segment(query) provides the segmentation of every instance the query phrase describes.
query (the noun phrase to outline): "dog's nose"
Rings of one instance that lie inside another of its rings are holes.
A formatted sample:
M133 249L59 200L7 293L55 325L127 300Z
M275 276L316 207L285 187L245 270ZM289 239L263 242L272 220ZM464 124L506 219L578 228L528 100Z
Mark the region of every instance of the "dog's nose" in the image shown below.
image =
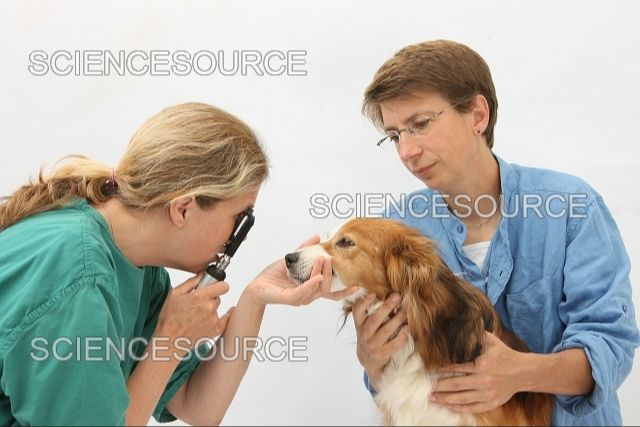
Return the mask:
M289 267L293 264L297 262L299 258L299 254L297 253L290 253L285 256L285 262L287 267Z

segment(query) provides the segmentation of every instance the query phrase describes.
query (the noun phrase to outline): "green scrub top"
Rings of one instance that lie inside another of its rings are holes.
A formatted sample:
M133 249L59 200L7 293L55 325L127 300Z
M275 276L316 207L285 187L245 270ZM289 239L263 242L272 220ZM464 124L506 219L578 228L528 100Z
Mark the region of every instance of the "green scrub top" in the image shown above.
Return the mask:
M0 232L0 425L124 425L129 399L125 383L139 361L152 356L146 349L155 328L162 305L171 287L169 275L165 269L157 267L138 268L129 262L116 246L102 216L86 200L77 200L63 207L28 217ZM198 357L189 357L179 364L167 385L153 414L157 422L168 422L176 419L166 408L167 403L198 365Z

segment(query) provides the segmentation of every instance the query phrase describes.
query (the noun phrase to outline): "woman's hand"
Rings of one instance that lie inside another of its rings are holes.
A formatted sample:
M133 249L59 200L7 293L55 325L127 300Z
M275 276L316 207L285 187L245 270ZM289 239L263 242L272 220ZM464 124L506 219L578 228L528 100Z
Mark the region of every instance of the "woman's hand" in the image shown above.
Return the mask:
M277 260L262 271L247 287L246 291L251 293L255 302L260 306L268 304L306 305L321 297L336 300L344 298L356 292L358 287L352 287L341 291L331 292L332 271L331 260L318 257L315 261L312 269L310 278L302 284L298 284L289 278L284 258ZM298 247L298 249L319 243L321 238L314 236Z
M442 370L447 372L463 373L467 375L441 378L438 382L429 400L444 406L456 412L469 413L475 413L487 411L496 408L507 401L516 393L521 391L518 382L522 365L519 358L520 353L512 349L505 344L492 333L486 331L485 346L484 352L472 362L450 365Z
M170 339L169 347L184 351L186 355L186 351L194 348L196 343L202 338L212 338L221 334L224 330L233 311L233 306L222 317L218 316L217 310L220 304L220 296L228 292L229 286L226 282L222 281L201 289L195 289L203 274L202 272L171 290L163 304L154 336Z
M395 353L408 342L408 328L406 324L406 316L402 311L392 314L399 305L401 300L398 294L391 294L373 314L368 314L370 307L376 302L374 294L370 294L354 302L352 311L357 337L357 358L367 373L370 382L376 390L379 390L379 383L383 370Z

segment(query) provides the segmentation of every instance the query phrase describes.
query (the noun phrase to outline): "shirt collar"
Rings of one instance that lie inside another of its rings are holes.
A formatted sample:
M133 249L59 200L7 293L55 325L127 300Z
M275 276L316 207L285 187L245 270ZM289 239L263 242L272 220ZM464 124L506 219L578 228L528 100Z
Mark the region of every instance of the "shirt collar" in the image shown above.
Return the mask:
M501 186L501 192L504 198L505 204L509 201L513 192L516 187L516 175L512 165L511 165L498 156L494 154L494 158L498 161L499 170Z
M497 155L493 154L498 163L501 187L502 201L504 204L503 211L508 212L511 197L516 187L516 174L512 166ZM452 214L449 214L444 217L441 217L442 225L461 246L466 238L466 226L459 218ZM506 221L502 218L499 228L496 232L506 233ZM441 193L436 191L436 196L443 199Z

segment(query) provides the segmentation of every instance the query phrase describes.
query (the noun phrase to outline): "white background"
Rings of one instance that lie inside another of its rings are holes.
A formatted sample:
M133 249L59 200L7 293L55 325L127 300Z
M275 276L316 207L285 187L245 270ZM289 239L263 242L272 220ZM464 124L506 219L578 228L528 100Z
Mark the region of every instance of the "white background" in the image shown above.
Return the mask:
M638 125L640 94L640 32L636 29L640 8L637 2L564 1L513 2L505 1L344 2L330 1L307 3L290 1L248 2L0 2L1 77L0 82L0 194L7 195L42 166L49 167L63 155L79 152L114 166L137 126L164 107L191 100L215 104L245 119L260 135L272 162L271 177L262 189L256 208L256 225L227 270L232 289L223 301L223 309L235 303L243 287L266 265L291 250L314 233L323 235L342 220L337 218L315 219L309 213L311 194L404 193L418 188L421 184L404 170L393 152L379 152L373 144L379 135L360 113L362 94L376 69L397 50L408 44L441 37L465 43L480 53L490 65L500 102L494 152L510 162L559 170L581 176L599 191L615 216L632 261L631 283L638 284L640 198L636 186L640 182ZM376 422L375 409L362 383L362 371L355 357L355 336L351 319L339 334L340 312L338 303L323 300L306 307L268 307L261 332L262 337L307 337L306 362L253 362L222 424L244 424L360 424ZM222 50L230 54L234 49L307 51L307 76L186 76L34 77L27 70L29 52L39 49L51 52L58 50ZM637 396L640 391L640 369L637 365L620 390L624 424L640 424ZM189 275L171 270L174 285ZM635 286L635 305L640 307L640 292Z

